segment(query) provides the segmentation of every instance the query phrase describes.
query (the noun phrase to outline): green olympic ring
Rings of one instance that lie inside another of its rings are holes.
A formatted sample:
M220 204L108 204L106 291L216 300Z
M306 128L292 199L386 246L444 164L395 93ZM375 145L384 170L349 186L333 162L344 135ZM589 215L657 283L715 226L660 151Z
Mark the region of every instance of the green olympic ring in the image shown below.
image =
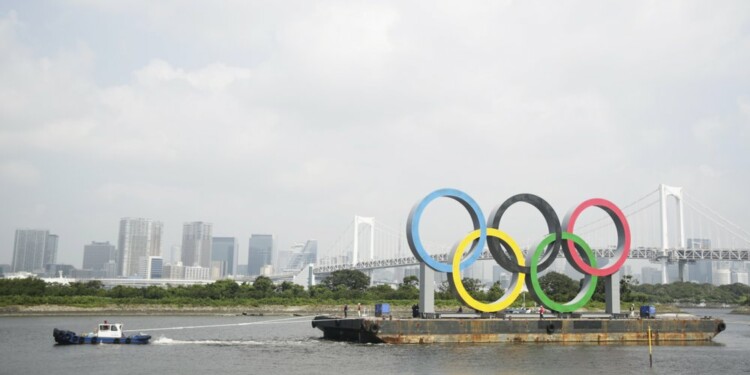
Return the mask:
M592 297L596 288L597 280L597 276L586 274L580 291L572 300L566 303L560 303L549 298L543 290L539 282L538 273L538 261L549 244L555 241L555 234L553 233L543 239L541 243L538 245L530 262L530 271L529 278L533 291L532 295L536 298L539 303L552 310L560 312L572 312L584 306ZM583 252L589 262L591 267L597 267L595 255L588 244L577 235L567 232L562 232L562 238L566 240L570 240L574 242L579 253Z

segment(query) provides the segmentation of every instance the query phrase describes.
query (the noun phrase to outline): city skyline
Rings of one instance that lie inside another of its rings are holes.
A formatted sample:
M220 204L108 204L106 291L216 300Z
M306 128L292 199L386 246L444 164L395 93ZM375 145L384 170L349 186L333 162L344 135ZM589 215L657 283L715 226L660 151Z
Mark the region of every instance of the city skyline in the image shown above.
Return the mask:
M128 242L133 240L128 238L128 233L133 225L137 226L136 230L139 232L137 240L142 248L141 251L150 256L159 256L164 257L170 249L161 244L161 234L164 228L164 224L157 220L142 218L120 218L121 239L117 242L123 241ZM102 265L110 259L119 263L121 255L117 246L108 240L100 241L92 240L83 245L80 259L69 262L57 262L39 261L40 266L37 270L43 269L43 264L68 264L80 269L90 269L86 263ZM183 238L186 238L185 228L197 225L207 225L210 230L199 229L198 232L208 235L201 240L209 239L212 244L211 249L214 243L230 240L235 249L233 256L234 262L229 262L228 268L235 274L237 266L241 264L248 265L247 258L243 259L239 256L248 254L248 252L239 251L240 243L235 236L212 236L213 224L201 222L191 222L183 224ZM288 251L294 256L287 259L290 263L303 263L317 257L317 240L306 240L303 245L295 242L290 248L282 251ZM44 236L48 236L46 241L54 245L51 247L55 249L60 235L50 234L50 230L19 229L15 231L28 231L43 232ZM39 255L46 259L57 257L43 252ZM14 263L11 258L7 263L0 260L0 264L7 264L12 267ZM175 264L179 261L184 263L184 259L175 259L168 263ZM157 238L152 238L150 233L154 231L159 234ZM252 235L259 236L259 234L251 234L248 238L248 246ZM173 245L168 247L182 247L182 242L178 245ZM261 234L260 236L270 236L275 239L274 235ZM152 248L152 244L158 244L157 248ZM104 250L108 255L98 253ZM271 251L271 256L275 261L275 257ZM102 270L94 266L93 270ZM201 266L207 268L211 265ZM56 253L56 249L50 253ZM55 241L50 241L51 237ZM188 239L193 237L187 236Z

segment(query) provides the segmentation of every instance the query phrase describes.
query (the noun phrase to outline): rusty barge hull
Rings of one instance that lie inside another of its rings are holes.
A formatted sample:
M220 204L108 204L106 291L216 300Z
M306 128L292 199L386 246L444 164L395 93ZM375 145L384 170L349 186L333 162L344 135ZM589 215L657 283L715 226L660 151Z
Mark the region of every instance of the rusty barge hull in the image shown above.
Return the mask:
M705 341L709 341L727 327L721 319L555 319L534 320L482 319L400 319L354 318L344 319L328 316L318 316L312 321L312 326L321 330L326 339L367 343L412 344L447 343L547 342L554 343L612 343L647 342L650 326L654 343Z

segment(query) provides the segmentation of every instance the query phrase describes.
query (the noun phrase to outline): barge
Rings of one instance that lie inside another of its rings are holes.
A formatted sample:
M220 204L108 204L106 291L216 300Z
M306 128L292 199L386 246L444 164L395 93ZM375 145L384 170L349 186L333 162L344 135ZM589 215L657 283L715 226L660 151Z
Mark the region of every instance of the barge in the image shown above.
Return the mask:
M387 319L370 317L356 318L342 318L322 315L314 318L312 326L321 330L325 339L363 343L412 344L449 343L521 343L525 342L542 343L611 343L648 342L650 328L652 340L656 343L708 341L727 328L723 320L706 317L651 319L617 318L590 318L582 317L561 319L557 318L534 319L524 318L457 318L453 317L428 319Z

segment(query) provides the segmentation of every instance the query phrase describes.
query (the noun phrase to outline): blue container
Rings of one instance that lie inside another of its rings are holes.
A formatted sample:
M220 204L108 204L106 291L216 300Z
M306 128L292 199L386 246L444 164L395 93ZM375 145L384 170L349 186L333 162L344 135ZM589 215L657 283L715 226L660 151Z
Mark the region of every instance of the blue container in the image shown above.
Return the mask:
M643 318L654 319L656 315L656 310L655 306L651 305L644 305L640 307L640 317Z
M375 315L376 317L380 317L386 315L390 315L391 310L390 309L390 304L386 303L375 304Z

